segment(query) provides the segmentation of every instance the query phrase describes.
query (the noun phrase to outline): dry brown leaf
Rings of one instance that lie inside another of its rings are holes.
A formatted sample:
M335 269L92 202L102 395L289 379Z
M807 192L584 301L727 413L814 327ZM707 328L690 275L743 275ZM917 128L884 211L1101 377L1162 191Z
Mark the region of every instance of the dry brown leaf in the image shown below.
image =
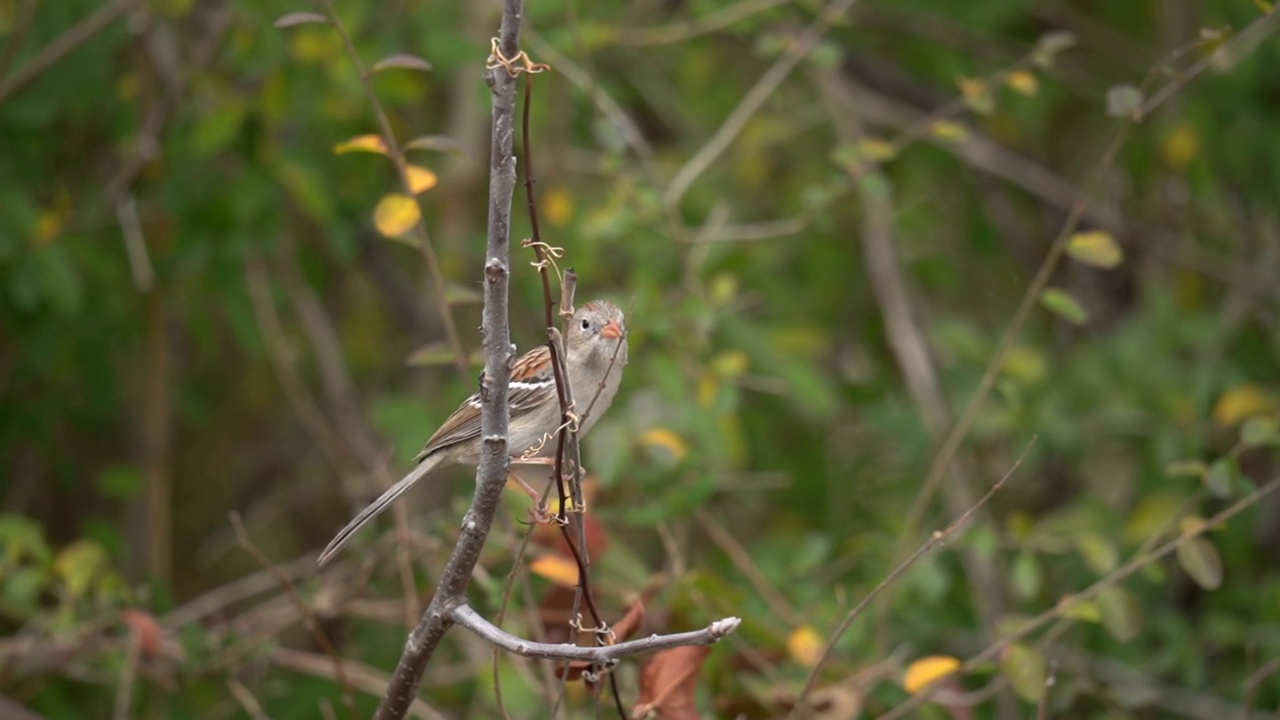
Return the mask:
M144 610L128 609L121 612L121 619L137 637L139 642L139 650L144 657L154 656L159 652L161 644L161 629L154 616Z
M696 708L695 695L698 677L710 650L709 646L682 646L658 652L646 664L641 674L640 687L640 700L632 711L632 718L641 718L656 710L656 717L662 720L698 720L699 716Z

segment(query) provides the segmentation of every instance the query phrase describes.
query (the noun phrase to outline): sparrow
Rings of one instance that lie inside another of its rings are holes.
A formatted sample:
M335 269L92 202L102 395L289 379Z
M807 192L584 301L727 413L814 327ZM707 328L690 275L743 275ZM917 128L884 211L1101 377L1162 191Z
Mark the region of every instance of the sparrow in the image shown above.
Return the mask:
M610 406L620 386L623 367L628 363L627 338L623 312L611 302L598 299L586 303L573 314L565 338L565 366L575 402L579 437L585 436ZM549 347L543 344L518 357L513 366L509 389L510 414L508 444L514 464L546 464L557 448L553 436L561 424L561 414ZM481 452L481 400L478 392L465 400L432 435L415 459L417 466L352 519L331 541L318 558L318 565L324 565L349 542L353 535L437 467L454 464L477 466Z

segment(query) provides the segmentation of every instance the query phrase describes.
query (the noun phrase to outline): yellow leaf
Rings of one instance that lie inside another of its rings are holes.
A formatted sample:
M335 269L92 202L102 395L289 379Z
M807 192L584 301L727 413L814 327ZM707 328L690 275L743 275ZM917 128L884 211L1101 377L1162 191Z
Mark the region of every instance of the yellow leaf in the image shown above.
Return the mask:
M57 212L50 210L40 212L34 231L34 239L36 245L45 245L53 240L60 234L62 227L62 218Z
M353 137L346 141L335 145L333 153L340 155L352 152L371 152L386 155L388 151L384 139L378 134L366 134Z
M110 567L105 548L90 540L77 540L61 550L54 559L53 570L66 584L68 591L74 599L83 597L92 587L95 580Z
M558 554L549 554L534 559L530 564L530 571L558 585L566 587L576 587L578 583L578 567L573 559Z
M808 625L804 625L793 631L787 639L787 645L788 653L792 660L805 667L812 668L816 666L821 657L824 646L824 641L814 628Z
M914 695L936 681L960 669L961 663L957 658L943 655L922 658L912 663L907 669L902 683L905 690Z
M986 81L980 79L960 78L957 82L962 94L963 99L967 107L977 113L984 115L990 114L994 109L994 98Z
M1180 518L1178 523L1180 532L1184 537L1188 537L1200 534L1205 530L1207 524L1204 518L1194 515L1190 515Z
M1276 410L1278 404L1275 396L1255 384L1247 383L1228 390L1218 399L1213 411L1213 416L1216 423L1225 426L1232 426L1249 417L1268 414Z
M1109 232L1098 230L1076 233L1067 240L1066 252L1073 258L1080 262L1095 267L1109 269L1118 266L1123 260L1123 251Z
M140 75L136 72L128 72L120 75L115 87L116 99L122 102L128 102L133 100L139 95L141 88L141 80Z
M1025 70L1019 70L1011 73L1005 78L1006 85L1019 94L1030 97L1035 96L1038 92L1038 78L1032 73Z
M289 49L294 58L303 63L318 64L326 63L341 55L344 51L341 38L328 27L300 27L290 32L289 41Z
M666 449L679 463L687 454L687 445L679 435L669 429L658 427L646 431L640 436L639 441L641 445L660 447Z
M897 147L892 143L881 138L867 137L859 141L857 147L857 151L860 156L875 162L882 162L893 158L897 153Z
M436 186L438 179L437 175L432 171L424 167L412 164L407 164L406 171L411 191L415 195L419 194Z
M743 352L739 350L730 350L717 355L712 361L712 367L718 376L730 378L741 376L747 369L749 365L749 357Z
M1101 612L1099 606L1096 601L1089 600L1080 602L1060 602L1059 606L1062 612L1064 618L1097 623L1101 620ZM1068 601L1073 596L1068 596L1063 599Z
M1125 526L1125 536L1132 544L1145 542L1158 532L1162 532L1176 518L1187 498L1171 491L1158 491L1146 495L1133 511Z
M1166 164L1174 170L1180 171L1185 169L1199 156L1201 145L1199 133L1193 124L1186 122L1181 122L1165 134L1160 143L1160 149L1162 157Z
M421 216L421 212L416 200L406 195L393 193L385 196L379 201L374 211L374 225L380 233L387 237L393 238L405 235L417 224Z
M1268 0L1254 0L1255 6L1261 11L1264 16L1269 16L1274 10L1274 4Z
M1028 386L1035 385L1044 379L1048 371L1048 360L1042 352L1032 346L1021 345L1011 348L1007 356L1002 373Z
M700 379L697 392L699 405L705 408L709 408L714 404L719 388L718 383L714 375L710 373L706 373Z
M562 187L556 187L547 191L543 197L543 215L550 224L555 227L565 227L572 218L574 205L572 193Z
M930 133L936 138L940 140L952 142L966 139L969 134L968 129L962 124L954 121L946 120L936 120L930 124L929 129Z

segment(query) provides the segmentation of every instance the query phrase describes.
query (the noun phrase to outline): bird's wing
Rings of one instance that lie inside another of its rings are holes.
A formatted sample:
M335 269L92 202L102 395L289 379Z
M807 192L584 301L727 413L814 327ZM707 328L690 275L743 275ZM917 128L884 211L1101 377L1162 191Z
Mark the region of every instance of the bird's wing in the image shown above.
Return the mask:
M513 421L539 407L555 396L555 384L548 346L541 345L519 357L513 367L509 393L510 417ZM463 402L427 442L415 459L418 463L437 450L480 437L481 428L481 397L477 392Z

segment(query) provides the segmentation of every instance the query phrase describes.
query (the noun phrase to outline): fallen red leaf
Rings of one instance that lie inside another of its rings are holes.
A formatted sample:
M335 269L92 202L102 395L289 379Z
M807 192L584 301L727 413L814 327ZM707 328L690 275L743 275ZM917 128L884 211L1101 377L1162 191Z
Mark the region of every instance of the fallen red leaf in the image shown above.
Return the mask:
M151 614L143 610L129 609L121 612L121 619L132 631L138 639L140 652L145 657L153 656L159 652L161 640L161 630L157 621Z
M640 700L632 711L632 718L642 718L655 710L660 720L699 720L699 715L696 708L695 695L698 677L710 650L708 646L684 646L657 652L646 664L641 674L640 687Z

